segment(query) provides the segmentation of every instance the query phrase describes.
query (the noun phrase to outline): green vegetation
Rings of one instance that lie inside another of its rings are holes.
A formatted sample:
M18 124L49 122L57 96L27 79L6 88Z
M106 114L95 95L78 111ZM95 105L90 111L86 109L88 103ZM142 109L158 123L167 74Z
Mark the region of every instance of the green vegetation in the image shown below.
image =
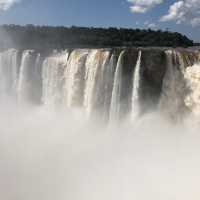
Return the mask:
M160 30L156 31L149 29L148 30L116 28L98 28L72 27L68 28L64 27L37 26L31 25L21 26L17 25L2 25L0 28L0 33L3 37L0 36L0 48L9 48L34 49L42 50L74 48L87 48L114 47L120 47L124 46L129 47L136 46L136 47L140 46L145 47L150 46L155 47L184 47L193 46L193 42L185 36L180 34L176 32L162 31Z

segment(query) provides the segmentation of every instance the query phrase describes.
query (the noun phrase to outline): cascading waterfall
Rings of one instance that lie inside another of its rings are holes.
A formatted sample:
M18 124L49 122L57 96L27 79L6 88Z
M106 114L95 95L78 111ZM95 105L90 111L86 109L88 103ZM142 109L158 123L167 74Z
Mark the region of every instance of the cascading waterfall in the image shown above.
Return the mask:
M37 77L41 77L42 69L42 59L40 54L38 54L36 59L35 66L35 74Z
M99 92L99 98L101 98L102 104L102 111L101 115L103 119L107 120L109 117L110 108L111 104L112 93L113 87L114 76L116 60L115 61L115 56L116 55L112 54L109 61L109 57L107 57L107 61L106 59L103 65L103 69L101 74L102 76L102 89L100 94Z
M198 199L199 191L198 187L200 142L199 138L200 116L200 53L182 49L138 48L116 48L114 49L70 49L66 51L52 53L29 50L24 51L12 50L0 52L0 104L1 108L0 149L0 161L1 185L7 186L0 189L0 194L3 200L14 199L19 200L62 200L67 199L74 200L81 199L85 200L98 199L135 199L139 200L176 199ZM18 100L13 98L13 94L17 94ZM176 122L175 126L169 122ZM188 189L184 193L183 189Z
M86 67L85 76L86 84L85 82L84 100L84 106L88 115L90 115L91 111L92 111L93 95L95 88L96 79L97 75L97 70L99 65L100 55L101 52L97 50L92 50L89 54L86 61Z
M13 49L8 50L8 51L0 53L0 95L1 97L6 94L14 95L14 96L16 95L16 91L18 75L18 64L17 60L18 56L18 51L14 49Z
M187 107L191 112L191 113L195 119L198 119L198 123L200 123L199 116L200 118L200 64L198 63L191 66L187 67L185 74L185 78L190 92L186 95L185 99L185 103Z
M115 73L114 80L113 88L112 92L112 96L110 110L110 121L116 121L120 116L120 101L122 86L122 59L124 55L125 51L122 51L119 56Z
M30 53L33 51L28 51L28 50L23 53L22 58L19 74L18 87L17 86L18 101L22 101L21 100L25 95L26 91L25 91L29 84L28 85L29 80L27 74L26 76L28 70L27 68L29 67L29 63Z
M102 98L101 96L99 100L99 96L101 93L101 85L104 84L102 78L103 78L102 75L104 67L104 66L106 63L110 53L109 51L97 50L92 50L89 54L86 61L85 83L84 100L84 106L88 117L91 116L92 112L92 111L96 111Z
M71 54L68 61L66 69L64 75L65 80L64 89L64 105L65 103L68 108L75 106L77 106L79 107L83 105L84 85L85 85L84 80L85 68L85 64L88 53L88 50L74 50Z
M135 49L131 51L127 49L76 49L68 51L56 52L48 56L44 56L33 50L26 50L22 52L12 49L0 53L0 100L5 96L17 97L19 104L30 102L38 105L42 104L48 107L76 108L80 108L84 111L88 118L99 116L104 121L117 121L122 119L127 116L131 116L132 121L139 116L140 108L144 102L140 101L143 97L147 98L149 94L145 96L145 92L157 92L160 111L168 115L173 119L179 119L189 112L198 112L198 105L199 107L198 96L199 80L198 75L200 55L198 51L191 51L171 49L164 52L165 58L161 54L157 54L158 50L141 50ZM157 59L156 55L159 55L164 64L162 67L151 63L157 63ZM151 57L150 63L144 59ZM161 90L159 94L158 83ZM164 78L159 74L165 74ZM148 53L152 51L156 51L151 54ZM163 71L155 71L159 69Z
M133 121L138 115L139 113L139 97L140 81L140 74L141 60L142 52L140 51L139 50L137 62L135 68L133 78L133 83L132 100L132 111L131 113Z
M21 103L34 103L35 98L35 87L37 83L36 70L36 63L38 56L38 55L35 51L31 50L25 50L22 55L21 63L18 80L17 93L18 102Z
M198 72L197 68L199 67L195 67L193 68L188 66L188 63L194 63L196 59L196 54L188 62L189 57L186 57L180 52L173 51L169 50L171 51L166 51L167 61L167 71L164 79L162 95L161 100L161 110L168 114L172 120L173 119L175 121L179 121L183 119L188 113L189 112L188 108L192 109L191 102L195 102L195 97L194 96L199 92L194 89L196 88L197 90L197 86L194 82L198 82L198 78L196 79L193 75L196 73L198 76Z
M112 68L112 60L110 60L110 51L109 51L105 50L107 51L102 51L100 57L96 80L95 87L93 95L93 112L97 114L95 115L100 115L103 120L106 119L108 109L109 102L111 97L109 91L109 89L111 93L111 82L109 82L113 79ZM107 110L105 109L108 108Z
M179 71L180 70L184 75L186 66L182 55L180 52L179 52L177 52L175 53L178 60ZM189 62L191 61L187 61L189 60L186 58L187 62Z
M183 100L183 96L186 88L185 83L183 77L183 63L181 59L180 61L180 55L178 56L176 52L172 50L166 51L167 72L163 81L163 86L161 99L160 104L162 112L166 113L168 115L174 120L179 120L180 117L182 117L182 113L184 113L185 108Z
M43 63L42 70L43 89L42 90L42 101L44 105L52 106L60 104L63 100L63 93L64 75L64 71L67 65L68 53L69 52L64 52L62 53L53 55L45 59Z

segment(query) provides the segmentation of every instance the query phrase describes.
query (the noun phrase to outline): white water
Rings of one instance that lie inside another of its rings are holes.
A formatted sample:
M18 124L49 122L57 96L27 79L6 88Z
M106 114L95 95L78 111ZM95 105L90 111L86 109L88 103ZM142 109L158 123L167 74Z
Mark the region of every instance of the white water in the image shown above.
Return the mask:
M50 57L46 58L43 64L42 76L43 84L42 101L44 105L53 106L61 104L61 103L63 100L63 89L64 75L64 71L67 65L68 53L66 52L61 52L63 53L53 55Z
M102 100L102 112L101 114L103 119L108 120L109 118L109 114L110 110L111 102L113 87L114 78L115 68L115 57L113 53L109 61L109 57L107 54L107 56L104 63L103 64L101 75L102 77L102 82L101 91L99 95Z
M122 51L119 57L116 68L114 79L112 95L111 101L110 112L110 121L116 121L120 116L120 102L122 86L122 59L125 52L126 51Z
M109 56L109 51L97 50L92 50L89 54L86 61L85 68L86 66L85 78L85 82L84 101L84 106L88 117L91 116L92 112L96 106L98 106L99 99L98 98L100 93L102 81L102 75L104 67Z
M133 83L132 100L132 119L134 120L138 117L139 111L139 97L140 81L140 74L141 60L142 52L140 51L139 50L137 62L135 68L133 78Z
M64 76L65 79L64 92L65 97L64 98L66 102L65 102L67 107L80 106L78 107L82 106L83 102L84 84L85 64L86 59L88 54L88 50L74 50L71 54L68 61Z
M100 58L100 54L102 53L97 50L92 50L89 54L86 61L86 67L85 78L86 82L85 84L84 101L84 106L86 110L87 115L89 116L91 112L92 109L93 95L95 87L96 80L98 67L99 66Z
M184 104L184 99L188 89L185 82L184 75L185 71L184 64L181 57L181 59L180 60L180 55L178 56L176 52L170 50L166 52L167 60L167 69L165 77L163 81L162 96L161 94L160 105L161 112L163 112L175 122L183 119L186 111L185 102Z
M56 53L45 59L42 70L42 99L46 109L42 105L23 107L23 103L19 106L5 101L0 104L0 187L0 198L4 200L97 200L130 200L134 199L141 200L189 200L199 200L200 196L199 188L200 180L200 174L199 170L200 164L200 143L199 126L184 123L173 125L155 110L155 113L147 114L132 123L128 122L120 123L108 129L100 123L88 120L86 116L93 116L94 110L100 110L100 118L105 118L106 113L110 113L110 118L115 120L120 118L120 114L122 107L121 96L123 76L122 75L124 50L119 56L117 66L115 66L114 54L107 50L74 50L68 58L68 52ZM168 69L164 80L161 100L163 108L178 115L185 105L198 120L199 117L200 76L199 63L180 71L180 65L184 60L180 61L180 57L175 52L167 51L167 65ZM17 77L16 50L0 53L0 82L5 83L0 86L14 85L19 79L17 92L21 102L30 100L37 76L40 71L38 66L41 61L40 55L30 51L23 52L20 71ZM140 63L143 56L139 54L133 78L134 82L133 87L133 109L135 108L140 87ZM59 105L63 104L68 107L75 107L79 101L82 92L83 108L87 111L83 115L73 110L57 109ZM5 69L7 65L9 70L14 73L7 73ZM7 86L1 91L4 95ZM50 109L52 105L56 108Z
M189 94L186 96L185 101L186 106L189 108L194 118L195 121L195 118L198 122L199 124L200 120L199 121L200 113L200 64L195 64L194 66L190 66L186 69L185 78L187 82L187 84L190 90Z
M18 72L17 59L18 51L14 49L12 49L5 52L0 53L0 93L1 99L6 93L7 95L9 90L10 91L9 93L14 96L16 95L17 81L18 77L17 76Z
M32 55L33 51L29 50L23 52L21 63L19 74L18 85L17 90L17 94L18 102L22 102L24 103L28 101L29 96L31 88L30 81L30 76L31 76L29 71L33 69L29 69L32 67L31 60L31 53Z

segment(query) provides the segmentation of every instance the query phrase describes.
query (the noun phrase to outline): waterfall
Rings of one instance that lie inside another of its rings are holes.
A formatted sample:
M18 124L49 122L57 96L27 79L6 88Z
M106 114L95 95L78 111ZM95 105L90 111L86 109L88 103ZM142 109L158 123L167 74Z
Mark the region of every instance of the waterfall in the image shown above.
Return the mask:
M115 121L119 119L120 117L120 101L122 86L122 67L123 67L122 63L122 59L125 53L125 51L122 51L119 56L115 73L114 80L112 95L110 110L110 121Z
M63 100L63 93L64 75L64 71L67 65L68 56L68 52L63 52L59 54L55 54L45 59L43 63L42 70L42 83L43 81L42 88L42 101L44 105L52 106L56 105L60 105Z
M185 57L186 60L185 61L181 53L179 52L174 53L176 54L178 61L180 71L184 74L185 72L186 65L186 61L189 62L190 62L189 58Z
M102 94L101 91L101 87L103 83L104 85L102 78L103 78L102 75L104 71L104 67L107 62L110 53L109 51L97 50L92 50L89 54L86 61L85 68L86 66L85 78L85 82L84 101L84 106L88 117L91 116L92 112L98 110L99 106L99 104L101 105L102 100L102 96L100 96L100 94L105 95L105 93Z
M198 63L197 63L192 66L189 66L186 68L185 77L189 91L186 96L185 99L185 103L187 107L191 112L193 118L195 118L195 121L196 119L199 124L200 122L199 118L200 116L200 64Z
M37 77L41 77L42 69L41 70L42 66L42 59L40 54L38 54L36 59L35 66L35 74Z
M86 110L87 115L91 115L90 114L93 108L93 94L95 89L96 79L98 74L97 72L99 64L100 57L100 53L102 53L98 50L92 50L89 54L86 61L86 69L85 76L86 84L85 82L84 100L84 106Z
M10 50L3 52L0 53L0 96L3 96L7 94L14 96L16 95L16 91L18 75L18 64L17 59L18 55L18 51L14 49L10 49Z
M111 106L111 102L113 86L114 77L115 67L116 61L115 63L116 57L114 54L112 54L109 61L109 57L107 57L107 59L103 65L102 74L102 89L100 94L99 92L99 98L103 99L102 100L102 111L101 115L103 119L108 120L110 107Z
M19 77L17 90L18 94L18 100L20 101L22 97L26 95L22 93L26 93L26 91L25 91L29 84L28 81L29 83L28 74L28 69L30 62L30 54L33 52L28 50L23 52L21 64L19 73Z
M133 82L132 99L132 111L131 113L133 121L138 115L139 113L139 96L140 80L140 72L141 60L142 52L140 51L139 50L138 57L135 68L133 76Z
M36 100L35 93L35 89L37 82L38 78L36 76L36 63L38 55L34 50L25 50L22 55L21 65L20 68L18 81L17 90L17 94L18 102L21 103L35 103L35 98Z
M184 116L187 110L184 100L185 96L188 92L188 90L184 76L185 69L184 62L182 57L179 53L169 50L171 51L166 51L167 65L167 71L165 77L163 81L163 86L161 99L160 104L162 113L163 112L168 116L174 121L180 121Z
M163 82L162 94L160 102L161 111L164 112L166 112L167 115L172 115L169 117L173 116L173 112L175 111L176 113L177 109L177 105L176 107L177 102L176 93L176 86L177 80L176 82L177 76L177 71L175 65L177 64L176 60L176 56L174 51L169 50L165 52L166 56L166 63L167 69Z
M88 54L88 50L74 50L71 54L68 61L66 70L65 71L64 76L65 80L64 89L64 100L67 107L80 106L84 105L83 104L84 87L85 83L84 82L85 66L85 62Z
M53 107L81 108L84 112L87 118L92 117L97 117L104 121L116 121L124 119L129 112L133 120L138 116L140 112L144 113L149 110L145 108L150 104L157 108L158 102L160 111L176 121L182 118L189 112L195 113L199 110L198 93L198 70L200 55L198 51L194 51L171 49L167 51L150 49L145 50L129 49L80 49L68 50L60 52L56 51L46 57L46 53L40 53L33 50L24 50L23 52L13 49L0 52L0 100L6 100L8 96L15 101L22 103L27 103L37 105L45 105L48 107Z

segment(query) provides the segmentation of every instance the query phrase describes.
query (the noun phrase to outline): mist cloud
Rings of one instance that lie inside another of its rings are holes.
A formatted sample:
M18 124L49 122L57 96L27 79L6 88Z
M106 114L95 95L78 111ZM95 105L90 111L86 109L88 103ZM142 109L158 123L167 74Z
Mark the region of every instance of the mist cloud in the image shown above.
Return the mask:
M199 131L188 129L186 125L177 126L173 126L160 117L159 114L149 114L137 121L108 128L100 126L94 123L85 122L84 117L78 114L74 118L75 115L63 113L56 113L38 108L18 109L7 104L1 107L0 118L1 122L0 145L1 150L0 153L0 198L4 200L64 200L68 199L73 200L122 200L120 199L129 200L135 199L142 200L167 200L171 199L184 200L191 198L194 200L199 200L200 195L199 191L200 163L199 152L200 154L200 140Z

